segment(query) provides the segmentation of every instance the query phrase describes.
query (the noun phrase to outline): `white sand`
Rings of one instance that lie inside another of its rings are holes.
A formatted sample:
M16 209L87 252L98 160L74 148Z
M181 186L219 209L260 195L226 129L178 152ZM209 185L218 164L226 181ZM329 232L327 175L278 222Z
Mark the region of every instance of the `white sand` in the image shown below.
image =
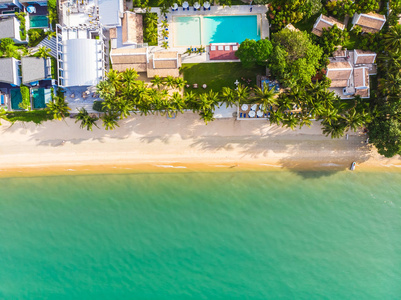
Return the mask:
M99 124L100 129L94 128L93 132L79 128L79 124L75 124L75 120L68 118L64 121L51 121L38 125L18 122L11 126L5 122L0 127L0 170L35 168L58 166L67 169L88 166L117 166L143 164L162 168L181 167L191 164L202 164L208 167L246 166L300 168L314 167L331 168L348 168L352 161L357 161L358 167L401 167L401 161L399 157L387 159L377 154L375 150L365 144L366 135L350 132L349 139L332 139L321 134L320 124L316 123L312 127L294 131L276 126L271 126L264 120L237 121L233 119L216 120L205 125L196 114L186 113L171 121L164 116L134 116L120 122L120 127L112 131L107 131ZM62 140L68 141L63 145Z

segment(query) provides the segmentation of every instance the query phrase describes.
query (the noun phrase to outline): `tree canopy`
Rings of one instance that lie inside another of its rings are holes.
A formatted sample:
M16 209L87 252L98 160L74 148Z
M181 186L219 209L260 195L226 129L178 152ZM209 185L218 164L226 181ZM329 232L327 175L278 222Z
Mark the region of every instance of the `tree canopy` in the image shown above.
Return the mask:
M261 65L267 65L267 62L273 49L272 43L267 39L262 39L258 41L247 39L242 42L235 54L241 61L242 65L246 68L250 68L255 66L256 64Z
M279 32L272 35L273 44L273 50L269 60L269 67L273 75L283 81L288 86L292 86L295 84L305 85L309 83L319 67L321 59L322 59L323 51L318 45L314 45L308 34L300 31L292 31L288 29L284 29Z

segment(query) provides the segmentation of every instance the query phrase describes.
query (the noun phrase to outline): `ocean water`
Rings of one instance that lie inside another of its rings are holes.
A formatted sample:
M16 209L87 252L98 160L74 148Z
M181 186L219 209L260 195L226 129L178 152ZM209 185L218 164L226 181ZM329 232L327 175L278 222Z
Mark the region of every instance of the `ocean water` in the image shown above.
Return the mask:
M281 171L277 172L176 173L59 176L28 178L0 178L0 299L401 299L401 173L373 173L351 172L327 173L308 172L298 173Z

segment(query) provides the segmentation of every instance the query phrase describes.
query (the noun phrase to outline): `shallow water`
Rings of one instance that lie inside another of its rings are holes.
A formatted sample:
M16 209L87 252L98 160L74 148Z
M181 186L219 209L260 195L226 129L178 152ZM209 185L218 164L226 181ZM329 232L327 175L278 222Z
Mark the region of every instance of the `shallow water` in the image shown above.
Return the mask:
M68 176L0 179L0 299L128 299L149 298L182 299L186 298L293 299L399 299L401 295L401 173L363 173L341 172L336 174L307 172L299 174L281 171L277 172L180 173Z

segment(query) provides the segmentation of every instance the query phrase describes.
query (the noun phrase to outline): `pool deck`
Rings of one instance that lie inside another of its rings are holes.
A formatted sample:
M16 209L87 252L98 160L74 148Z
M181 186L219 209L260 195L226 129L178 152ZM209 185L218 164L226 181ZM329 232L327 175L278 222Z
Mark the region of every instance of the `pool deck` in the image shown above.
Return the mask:
M184 53L189 46L178 47L174 47L174 25L173 18L178 17L201 16L233 16L256 15L258 16L258 23L260 20L260 33L261 39L269 38L269 23L266 17L266 13L268 10L268 5L252 5L252 12L250 12L251 5L235 5L233 6L211 6L209 10L204 11L201 6L201 10L194 11L192 6L187 10L184 11L182 7L178 7L178 11L171 12L171 8L167 14L167 18L169 26L169 34L168 42L170 47L169 50L176 51L181 55L182 63L208 63L231 62L240 61L238 60L210 60L209 55L209 45L202 45L206 47L206 53L200 54L193 54L189 55ZM159 37L161 36L161 28L160 24L164 17L161 13L160 8L152 8L151 12L159 14ZM159 38L159 46L150 46L149 49L150 53L162 50L161 44L165 40ZM141 9L135 9L135 12L141 12ZM198 47L201 45L190 45L194 47Z

